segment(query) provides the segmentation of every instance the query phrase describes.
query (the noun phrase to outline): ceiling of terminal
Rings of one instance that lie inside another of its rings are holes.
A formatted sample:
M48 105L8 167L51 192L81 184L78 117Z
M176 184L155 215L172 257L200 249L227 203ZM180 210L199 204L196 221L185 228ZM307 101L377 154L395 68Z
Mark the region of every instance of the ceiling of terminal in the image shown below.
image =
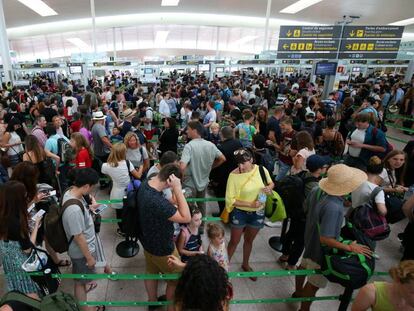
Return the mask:
M327 24L331 24L341 19L343 15L361 15L358 23L371 25L392 23L399 20L412 18L414 13L414 0L408 0L324 0L295 14L288 14L278 13L283 9L297 0L272 0L271 18L291 19L300 21ZM161 7L161 0L123 0L119 1L109 0L95 0L96 16L104 16L143 13L166 12L179 13L183 12L234 15L260 17L265 17L267 0L211 0L207 1L195 0L181 0L177 6ZM16 27L33 24L90 17L90 2L86 0L43 0L59 14L47 17L42 17L15 0L4 0L7 28Z
M178 6L161 6L161 0L95 0L97 50L102 52L114 50L113 35L115 31L116 49L120 51L143 50L162 48L208 51L215 51L218 43L218 49L224 52L259 53L263 48L265 19L267 0L180 0ZM55 58L82 52L90 52L93 45L90 15L90 0L42 0L59 14L58 15L43 17L16 0L4 0L4 10L11 48L16 51L19 59ZM276 50L279 26L286 24L335 24L345 15L361 16L353 24L376 25L386 25L400 20L412 18L414 14L414 0L324 0L294 14L279 13L285 8L298 0L272 0L270 27L266 49ZM169 31L164 45L157 45L155 41L157 31ZM406 26L404 40L414 40L414 24ZM79 38L86 44L84 49L69 42L66 38Z

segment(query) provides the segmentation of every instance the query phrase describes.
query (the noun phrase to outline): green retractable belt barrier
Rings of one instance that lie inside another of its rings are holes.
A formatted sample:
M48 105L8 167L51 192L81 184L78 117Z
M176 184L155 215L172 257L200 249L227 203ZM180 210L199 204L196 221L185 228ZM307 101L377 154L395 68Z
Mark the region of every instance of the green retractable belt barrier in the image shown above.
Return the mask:
M397 124L387 122L386 125L388 127L394 128L400 130L405 131L410 133L414 133L414 129L402 127L403 126L395 125Z

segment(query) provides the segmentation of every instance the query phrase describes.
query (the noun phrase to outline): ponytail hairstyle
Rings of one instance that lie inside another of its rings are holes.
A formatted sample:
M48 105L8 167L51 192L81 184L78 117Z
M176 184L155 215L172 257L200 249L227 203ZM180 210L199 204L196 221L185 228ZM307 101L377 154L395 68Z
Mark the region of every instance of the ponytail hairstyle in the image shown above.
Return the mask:
M401 261L398 266L394 267L389 270L389 273L393 280L400 283L405 284L409 283L409 282L414 280L414 260L407 260L405 261Z

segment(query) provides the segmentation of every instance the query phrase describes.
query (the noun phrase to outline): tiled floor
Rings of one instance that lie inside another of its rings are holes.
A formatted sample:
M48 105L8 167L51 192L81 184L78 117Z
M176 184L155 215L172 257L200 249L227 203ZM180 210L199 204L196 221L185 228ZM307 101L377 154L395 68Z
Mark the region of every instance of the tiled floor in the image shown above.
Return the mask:
M256 283L248 279L233 279L235 299L280 298L288 298L294 290L294 277L282 277L280 278L259 278ZM89 301L146 301L146 295L143 281L108 281L98 281L99 287L89 294ZM115 246L122 240L115 235L116 224L102 224L100 235L104 245L107 259L111 264L114 270L120 273L143 273L145 265L142 250L136 257L129 259L124 259L117 256L115 252ZM272 250L268 245L268 238L280 232L280 228L264 228L254 242L254 247L251 258L251 264L254 270L274 270L283 268L276 261L280 254ZM396 236L405 226L405 221L392 226L392 233L388 240L378 242L377 253L381 258L376 263L376 271L386 271L398 262L401 256L399 249L399 243ZM234 305L230 310L286 310L293 311L299 308L299 304L262 304L250 305ZM322 301L313 303L312 310L336 310L338 306L338 301ZM231 271L239 271L242 258L242 242L237 249L231 265ZM330 283L327 288L320 291L318 296L340 295L342 288ZM64 280L63 289L72 293L73 283L69 280ZM102 217L106 218L116 217L114 211L109 208ZM217 207L215 203L209 203L209 213L215 212ZM390 135L408 139L409 137L397 134L390 128ZM137 310L141 308L112 308L107 310ZM104 199L109 196L105 193L99 192L98 199ZM4 277L0 278L1 290L4 291ZM229 239L229 230L226 228L226 238ZM396 143L396 148L402 148L401 144ZM164 283L159 287L164 288Z

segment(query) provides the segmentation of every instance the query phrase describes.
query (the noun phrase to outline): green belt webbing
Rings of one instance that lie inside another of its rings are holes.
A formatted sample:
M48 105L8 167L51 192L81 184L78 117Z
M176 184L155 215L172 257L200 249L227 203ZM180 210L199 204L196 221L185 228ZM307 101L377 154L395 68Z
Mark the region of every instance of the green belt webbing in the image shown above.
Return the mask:
M395 137L394 137L387 135L385 136L389 139L403 143L408 143L408 141L406 140Z
M404 115L397 114L389 115L387 114L386 118L389 119L400 119L414 121L414 118L412 117L411 117Z
M258 299L240 300L236 299L230 301L230 304L236 305L239 304L260 304L283 303L293 303L307 301L320 301L339 300L341 296L322 296L318 297L314 297L292 298L272 298ZM82 306L98 306L102 305L116 307L122 307L135 306L139 307L148 306L164 306L172 304L170 301L148 302L150 301L109 301L111 302L103 301L85 301L78 303Z
M402 127L397 125L393 123L388 123L387 121L386 126L389 127L397 129L411 133L414 133L414 129Z
M121 219L108 218L104 218L100 220L102 221L100 222L105 223L117 223L121 222ZM219 217L203 217L202 220L205 221L212 222L217 221L221 221L221 218Z
M52 274L52 278L71 279L82 279L97 280L101 279L122 280L177 280L180 276L180 274L114 274L116 275L108 274ZM276 277L299 276L319 275L323 273L319 270L272 270L268 271L244 272L229 272L228 274L229 278L234 279L254 277ZM374 272L374 275L379 276L387 276L389 272ZM43 275L43 272L32 272L28 275L39 276ZM23 273L9 273L12 275L16 275L27 274L22 272Z
M185 200L189 203L202 202L212 202L225 201L225 198L220 198L208 197L206 198L188 198ZM98 200L97 203L102 204L108 204L121 203L124 201L121 199L115 199L111 200Z

